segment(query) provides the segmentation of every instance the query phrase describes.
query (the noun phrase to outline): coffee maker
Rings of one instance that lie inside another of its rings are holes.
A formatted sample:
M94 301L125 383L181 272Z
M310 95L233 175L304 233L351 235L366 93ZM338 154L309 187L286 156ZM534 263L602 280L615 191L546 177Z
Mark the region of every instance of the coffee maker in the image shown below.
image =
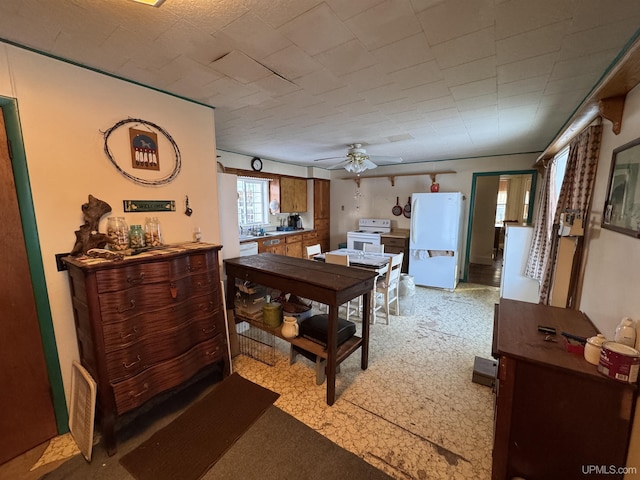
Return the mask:
M288 226L295 229L302 229L302 222L301 218L299 214L290 214L288 218Z

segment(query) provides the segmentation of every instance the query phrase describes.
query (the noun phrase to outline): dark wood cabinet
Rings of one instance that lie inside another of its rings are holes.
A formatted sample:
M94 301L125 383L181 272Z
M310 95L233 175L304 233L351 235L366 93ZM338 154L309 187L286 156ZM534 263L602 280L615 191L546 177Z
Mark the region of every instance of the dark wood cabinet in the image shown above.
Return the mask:
M381 243L384 245L385 253L391 253L395 254L404 253L403 262L401 269L401 273L408 273L409 255L409 231L405 232L401 232L386 234L381 236Z
M222 363L225 374L229 372L226 331L222 307L218 254L220 246L197 243L188 243L148 252L116 261L84 257L64 257L69 273L75 324L81 362L98 384L97 406L106 447L110 455L115 453L116 445L114 429L116 417L140 406L158 394L178 386L192 377L205 366L218 362Z
M496 401L492 480L502 480L521 477L531 480L542 479L547 480L577 478L623 478L623 474L615 474L611 469L625 466L638 386L618 382L598 373L596 367L586 361L582 355L567 352L560 332L566 332L585 337L595 335L597 331L586 316L579 311L512 300L501 299L496 311L494 330L493 354L499 361ZM555 327L558 333L551 341L545 341L545 335L536 329L540 325Z

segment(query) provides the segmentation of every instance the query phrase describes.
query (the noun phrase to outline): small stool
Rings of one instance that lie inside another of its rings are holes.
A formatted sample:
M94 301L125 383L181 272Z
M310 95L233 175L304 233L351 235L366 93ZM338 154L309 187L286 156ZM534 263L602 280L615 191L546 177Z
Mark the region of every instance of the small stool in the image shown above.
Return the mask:
M323 358L305 350L300 347L291 344L290 353L290 364L295 363L297 355L300 354L315 363L316 383L317 385L321 385L325 381L326 377L326 359ZM339 372L340 368L338 364L336 371Z

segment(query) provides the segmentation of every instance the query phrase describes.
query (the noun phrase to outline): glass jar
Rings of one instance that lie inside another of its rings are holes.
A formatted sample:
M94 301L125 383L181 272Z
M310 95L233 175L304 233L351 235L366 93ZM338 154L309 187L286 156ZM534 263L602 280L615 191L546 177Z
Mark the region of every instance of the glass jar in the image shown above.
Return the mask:
M109 240L109 250L120 251L127 250L129 247L129 228L123 217L108 217L107 224L107 236Z
M160 224L157 217L147 217L145 225L145 240L146 246L153 247L162 246L162 238L161 233Z
M141 225L132 225L129 234L129 241L131 249L136 249L140 248L145 247L145 234L143 229Z

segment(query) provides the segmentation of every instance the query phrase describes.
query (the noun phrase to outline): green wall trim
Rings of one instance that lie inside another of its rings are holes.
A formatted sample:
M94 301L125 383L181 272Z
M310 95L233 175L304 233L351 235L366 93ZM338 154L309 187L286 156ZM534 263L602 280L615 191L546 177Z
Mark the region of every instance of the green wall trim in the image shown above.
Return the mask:
M7 136L11 146L12 154L12 165L27 254L35 299L38 319L42 338L42 342L51 390L54 410L58 432L60 434L68 432L68 414L52 318L44 272L31 189L16 99L0 96L0 106L4 113Z
M484 176L519 175L532 174L532 179L530 193L529 210L528 208L527 224L531 224L533 220L533 215L535 199L538 171L534 169L528 170L512 170L504 171L482 172L473 173L472 180L472 186L470 195L469 210L469 219L467 227L467 236L465 252L465 262L462 281L467 282L468 277L470 248L472 228L473 218L473 210L475 205L476 183L476 178Z

